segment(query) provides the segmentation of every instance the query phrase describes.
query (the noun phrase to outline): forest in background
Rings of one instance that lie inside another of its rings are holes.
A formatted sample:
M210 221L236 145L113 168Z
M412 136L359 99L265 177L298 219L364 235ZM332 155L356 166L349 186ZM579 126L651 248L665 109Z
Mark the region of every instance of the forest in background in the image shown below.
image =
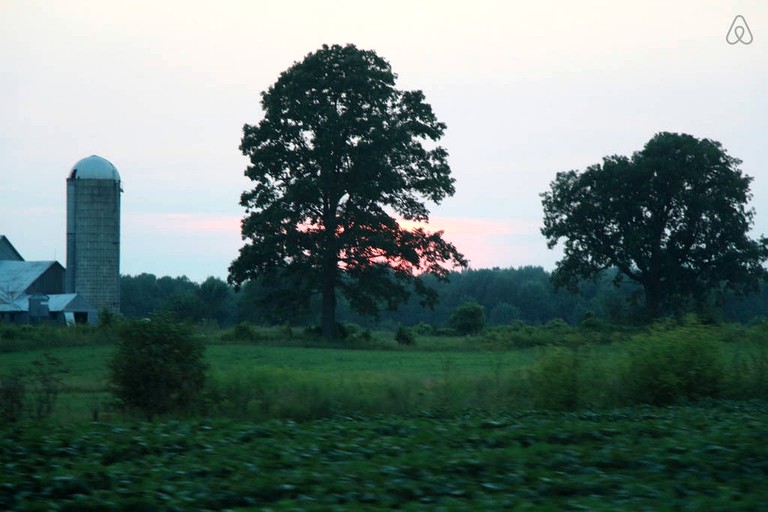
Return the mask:
M363 317L354 313L344 299L339 300L338 321L344 323L355 323L368 328L394 329L398 324L409 326L425 323L437 328L445 327L453 310L468 301L483 305L487 326L506 325L519 321L532 325L541 325L558 318L574 326L590 315L608 323L619 324L642 323L642 292L632 283L613 284L614 273L607 273L597 280L581 282L579 294L555 288L550 279L550 273L536 265L516 268L471 269L451 273L449 281L442 282L427 275L426 282L438 292L439 302L433 309L421 306L417 298L413 298L394 311L383 311L378 319ZM121 277L121 313L128 318L140 318L159 313L166 314L179 321L198 323L208 322L228 327L245 321L260 325L317 325L319 304L313 304L311 310L283 309L263 302L264 290L258 283L247 283L237 292L223 280L211 276L199 284L185 277L158 277L152 274L143 273L135 276L125 275ZM759 317L768 316L768 283L762 283L759 292L740 298L727 293L721 305L712 300L708 305L683 307L666 315L695 312L705 320L747 323Z

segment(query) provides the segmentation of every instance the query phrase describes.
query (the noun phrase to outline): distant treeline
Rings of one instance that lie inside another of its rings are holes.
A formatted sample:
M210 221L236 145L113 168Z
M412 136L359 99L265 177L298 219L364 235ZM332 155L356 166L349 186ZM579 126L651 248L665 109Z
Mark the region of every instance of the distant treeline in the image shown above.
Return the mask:
M383 311L378 320L362 317L353 313L344 301L339 300L339 322L352 322L368 327L394 328L398 323L409 326L424 322L435 327L446 326L451 312L464 302L476 302L484 307L487 325L504 325L519 321L532 325L543 324L558 318L570 324L577 324L590 314L606 322L623 324L641 322L642 291L630 283L623 283L617 287L613 283L614 274L609 272L596 281L583 282L578 293L555 289L551 283L549 273L540 267L527 266L517 268L468 270L452 273L448 282L440 282L428 276L426 281L437 290L440 300L433 310L423 307L414 299L404 304L396 311ZM159 277L144 273L136 276L121 276L121 313L127 317L147 317L157 313L165 313L180 321L209 322L226 326L246 321L262 325L316 325L318 304L309 311L279 309L264 301L265 291L256 283L249 283L237 292L222 279L211 277L199 284L184 277ZM768 316L768 283L763 283L759 292L741 299L728 295L719 303L713 299L709 304L683 307L686 312L694 311L707 320L748 322L757 317Z

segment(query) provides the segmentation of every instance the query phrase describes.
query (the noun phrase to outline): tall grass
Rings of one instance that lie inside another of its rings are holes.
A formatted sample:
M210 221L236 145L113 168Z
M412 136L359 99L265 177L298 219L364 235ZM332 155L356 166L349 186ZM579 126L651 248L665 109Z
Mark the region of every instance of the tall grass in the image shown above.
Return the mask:
M306 348L297 335L283 343L276 328L256 341L224 341L215 333L206 333L206 358L210 368L203 398L195 414L253 420L280 418L306 420L336 416L382 415L454 415L472 412L501 412L535 408L563 410L606 409L637 404L671 404L713 399L768 399L768 325L736 326L711 326L689 318L684 323L664 322L643 330L602 332L605 327L576 328L558 324L525 330L528 342L506 340L504 329L474 337L448 337L417 335L415 346L397 345L391 333L374 333L371 341L360 341L350 348ZM115 347L108 344L77 341L71 346L7 352L0 359L0 376L26 365L46 351L54 353L68 370L55 417L67 421L121 417L110 409L106 383L106 362Z

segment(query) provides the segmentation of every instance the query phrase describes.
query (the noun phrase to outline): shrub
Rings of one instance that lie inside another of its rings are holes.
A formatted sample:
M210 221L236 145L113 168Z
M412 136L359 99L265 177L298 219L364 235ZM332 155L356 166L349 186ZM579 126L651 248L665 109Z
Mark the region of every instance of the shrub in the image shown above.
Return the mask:
M0 375L0 422L5 423L15 422L21 418L23 412L26 393L26 382L21 372L17 371L11 373Z
M245 341L259 341L261 338L255 326L249 322L239 322L234 328L231 334L231 338L234 340Z
M354 343L367 344L374 343L375 339L371 330L366 328L362 329L356 332L351 336L350 341Z
M682 326L656 326L649 333L635 336L628 346L629 363L628 368L627 385L630 401L637 403L648 403L657 405L670 404L677 402L717 397L721 391L724 375L720 351L720 343L711 327L703 325L696 320L689 317Z
M99 327L103 329L108 329L112 328L116 326L120 318L118 314L112 310L104 306L99 312Z
M63 382L60 378L61 375L69 371L63 367L61 360L47 353L45 353L42 361L38 360L32 361L33 368L30 374L32 385L30 389L32 397L32 415L37 419L49 417L53 411L59 395L63 387Z
M573 349L562 347L548 347L533 365L528 374L528 378L531 389L531 397L534 407L539 408L561 410L573 410L578 406L579 392L579 385L578 380L580 368L578 353Z
M46 352L41 360L32 361L32 370L16 370L10 373L0 376L0 422L10 423L19 420L25 413L36 420L49 417L52 413L63 385L60 375L69 371L62 366L62 361Z
M592 311L587 311L584 316L582 320L578 325L579 329L591 331L599 331L604 329L604 325L596 316Z
M413 325L412 331L416 334L421 336L425 336L432 335L435 330L433 326L424 322L420 322L414 326Z
M768 346L764 343L751 342L734 352L729 362L724 391L728 398L746 399L753 398L764 398L768 396Z
M476 334L482 331L485 325L485 318L484 307L474 302L466 302L455 308L451 314L449 320L449 326L453 329L460 335Z
M415 337L411 331L399 323L394 336L396 342L401 345L415 345Z
M165 319L135 320L123 325L120 330L120 339L109 363L111 385L113 393L125 407L141 411L150 419L157 414L187 410L195 403L204 385L206 367L203 344L192 338L188 328Z

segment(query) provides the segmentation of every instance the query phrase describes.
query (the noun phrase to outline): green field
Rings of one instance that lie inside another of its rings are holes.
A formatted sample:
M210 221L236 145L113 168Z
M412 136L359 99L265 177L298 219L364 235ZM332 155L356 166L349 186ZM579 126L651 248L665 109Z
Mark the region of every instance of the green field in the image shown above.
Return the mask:
M211 385L216 391L236 393L246 397L253 393L276 394L275 400L282 399L283 404L266 411L269 415L298 419L311 419L336 414L330 401L349 400L352 407L360 407L374 413L405 412L405 408L418 407L417 401L430 402L441 399L439 394L449 392L447 386L456 387L468 382L476 386L494 380L507 380L531 362L537 350L506 351L450 350L370 350L354 349L289 347L233 343L209 345L206 350ZM66 421L90 421L96 409L102 412L110 408L107 381L107 362L114 348L107 344L90 345L4 353L0 359L0 372L28 368L32 362L49 353L59 359L68 372L62 376L64 387L55 411L56 417ZM232 404L234 416L243 419L241 400ZM263 414L254 413L249 419L266 419ZM390 411L383 401L391 401Z
M381 333L369 344L320 348L313 342L274 339L257 343L232 342L206 332L207 386L197 409L146 421L139 415L116 408L107 383L107 363L115 346L92 331L82 340L70 339L34 351L18 343L0 354L0 374L31 368L48 354L61 361L63 387L52 415L46 419L26 418L0 427L0 510L379 510L392 508L439 510L760 510L768 495L768 449L765 442L768 431L768 354L762 332L694 324L652 331L629 341L515 348L498 338L420 338L415 347L400 347ZM638 394L638 382L673 392L674 406L641 405L650 395ZM717 383L704 395L690 394L690 381L704 386L701 375ZM682 365L682 373L654 371Z
M94 423L82 426L41 425L6 429L0 442L0 508L19 511L36 510L381 510L396 508L411 510L762 510L768 497L768 444L768 409L764 403L723 402L715 405L662 408L639 407L600 413L554 413L534 412L500 415L466 415L452 418L424 417L339 418L301 423L274 420L260 423L198 420L119 424Z

